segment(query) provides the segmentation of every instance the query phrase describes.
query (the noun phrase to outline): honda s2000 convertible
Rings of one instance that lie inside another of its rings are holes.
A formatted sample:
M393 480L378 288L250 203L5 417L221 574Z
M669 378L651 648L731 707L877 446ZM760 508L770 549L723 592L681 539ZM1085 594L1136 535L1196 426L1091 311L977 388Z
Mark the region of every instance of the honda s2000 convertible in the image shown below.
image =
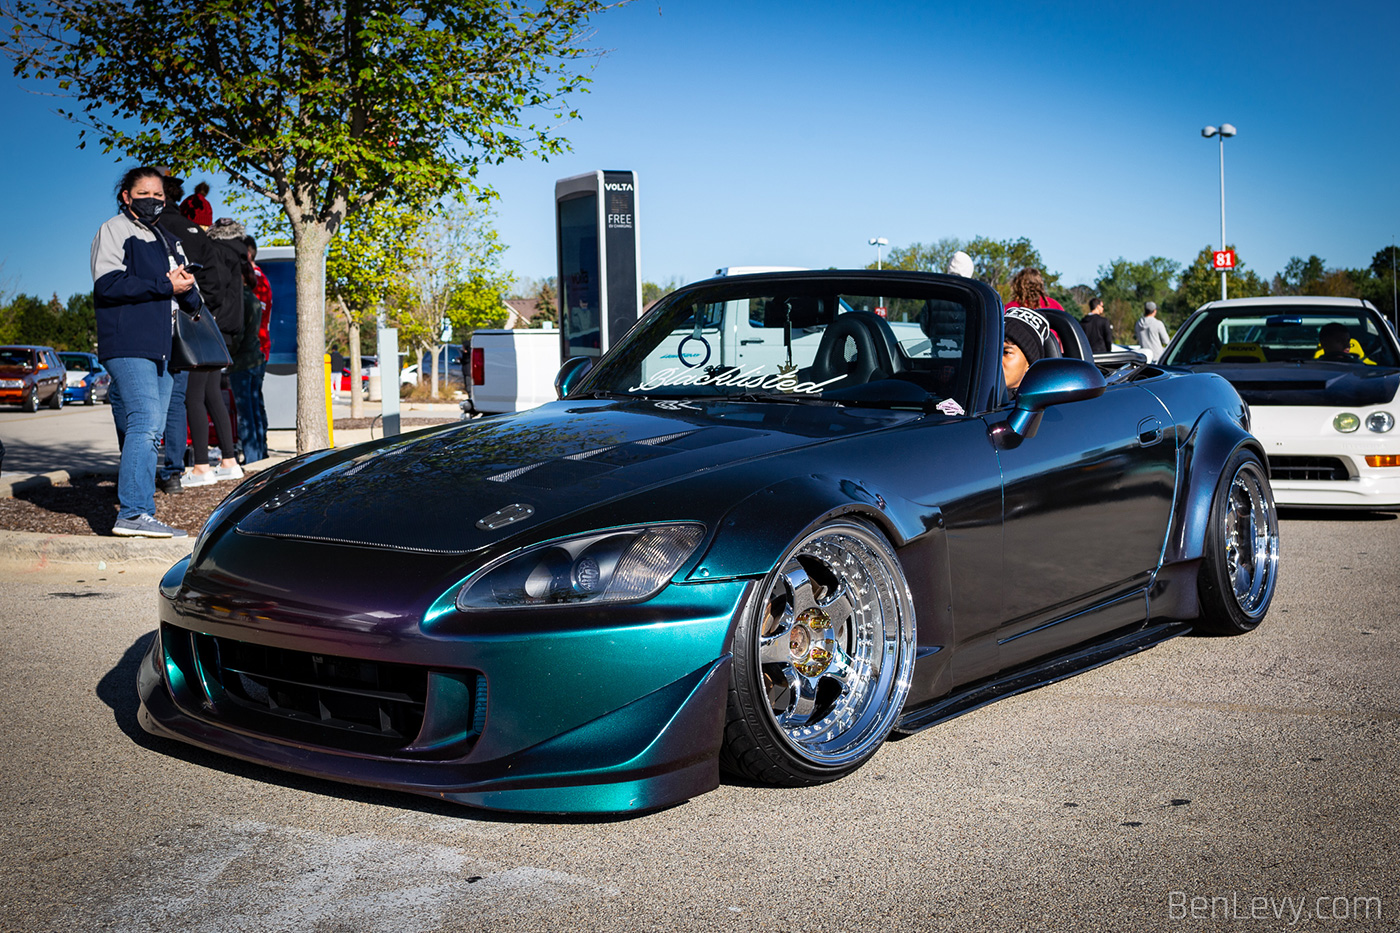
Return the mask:
M722 769L752 781L796 787L842 778L873 757L890 734L913 732L990 701L1141 649L1192 627L1219 634L1248 633L1265 616L1278 580L1278 528L1264 457L1238 393L1222 378L1133 364L1103 372L1074 320L1051 312L1036 360L1012 394L1003 383L1003 309L995 292L970 279L891 271L740 275L696 283L666 297L602 358L568 360L559 373L560 400L530 411L438 427L299 457L250 477L225 500L160 587L159 629L139 669L140 721L149 732L276 768L503 810L613 813L669 805L717 787Z

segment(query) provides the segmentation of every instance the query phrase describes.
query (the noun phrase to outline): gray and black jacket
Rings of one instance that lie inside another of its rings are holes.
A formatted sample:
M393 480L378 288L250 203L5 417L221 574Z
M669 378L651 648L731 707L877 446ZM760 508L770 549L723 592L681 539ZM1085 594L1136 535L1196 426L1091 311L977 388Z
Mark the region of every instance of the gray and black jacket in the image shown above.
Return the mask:
M133 219L125 209L102 225L92 243L91 264L98 339L98 358L104 360L115 358L142 358L165 362L170 356L173 315L179 307L192 313L202 306L197 287L176 298L167 273L186 261L178 239L166 233L158 233Z

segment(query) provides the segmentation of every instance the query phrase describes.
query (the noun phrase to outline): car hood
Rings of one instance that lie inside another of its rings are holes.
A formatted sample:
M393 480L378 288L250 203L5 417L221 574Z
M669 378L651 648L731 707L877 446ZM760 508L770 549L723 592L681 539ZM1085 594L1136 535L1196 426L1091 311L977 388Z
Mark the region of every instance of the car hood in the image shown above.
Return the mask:
M25 376L35 372L35 370L29 367L9 365L0 366L0 378L16 378Z
M1393 399L1400 384L1400 369L1341 362L1306 361L1281 363L1208 364L1189 367L1196 370L1216 373L1229 381L1249 405L1357 407L1388 403Z
M848 438L922 416L918 413L789 404L717 402L557 402L526 412L443 427L354 447L316 462L314 471L296 470L268 484L238 511L237 528L240 533L439 553L468 553L568 515L747 461ZM722 503L689 502L669 491L667 505L683 502L701 521L729 506L742 490Z

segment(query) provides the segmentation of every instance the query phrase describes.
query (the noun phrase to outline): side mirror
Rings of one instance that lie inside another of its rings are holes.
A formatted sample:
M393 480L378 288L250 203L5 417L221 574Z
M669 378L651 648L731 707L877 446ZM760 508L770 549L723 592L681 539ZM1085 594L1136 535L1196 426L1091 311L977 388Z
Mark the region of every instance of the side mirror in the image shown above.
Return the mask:
M564 399L591 369L595 358L586 356L577 356L570 358L563 363L554 381L554 388L559 399Z
M1010 431L1023 438L1033 437L1036 432L1043 410L1054 405L1095 398L1103 394L1106 386L1102 373L1094 364L1081 360L1069 358L1047 358L1034 363L1023 378L1017 394L1016 404L1007 422Z

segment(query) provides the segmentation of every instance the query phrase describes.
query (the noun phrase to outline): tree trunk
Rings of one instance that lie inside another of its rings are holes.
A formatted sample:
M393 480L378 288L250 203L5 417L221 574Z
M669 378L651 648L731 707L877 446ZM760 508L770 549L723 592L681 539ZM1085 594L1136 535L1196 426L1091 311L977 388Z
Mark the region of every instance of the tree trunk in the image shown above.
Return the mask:
M308 221L297 223L293 221L293 234L296 251L297 341L297 370L296 447L298 455L330 446L326 405L324 293L324 262L331 235L325 224Z
M361 385L362 363L360 341L361 326L358 320L352 320L348 326L348 330L350 346L351 410L351 418L359 419L364 417L364 403Z
M341 297L337 295L335 301L346 323L349 348L349 392L351 407L350 418L359 419L364 417L363 394L360 389L361 383L362 364L360 348L360 322L351 313ZM331 372L332 386L339 377L339 373Z
M437 362L440 345L434 343L431 353L429 365L430 367L430 397L434 398L438 398L438 380L439 376Z

